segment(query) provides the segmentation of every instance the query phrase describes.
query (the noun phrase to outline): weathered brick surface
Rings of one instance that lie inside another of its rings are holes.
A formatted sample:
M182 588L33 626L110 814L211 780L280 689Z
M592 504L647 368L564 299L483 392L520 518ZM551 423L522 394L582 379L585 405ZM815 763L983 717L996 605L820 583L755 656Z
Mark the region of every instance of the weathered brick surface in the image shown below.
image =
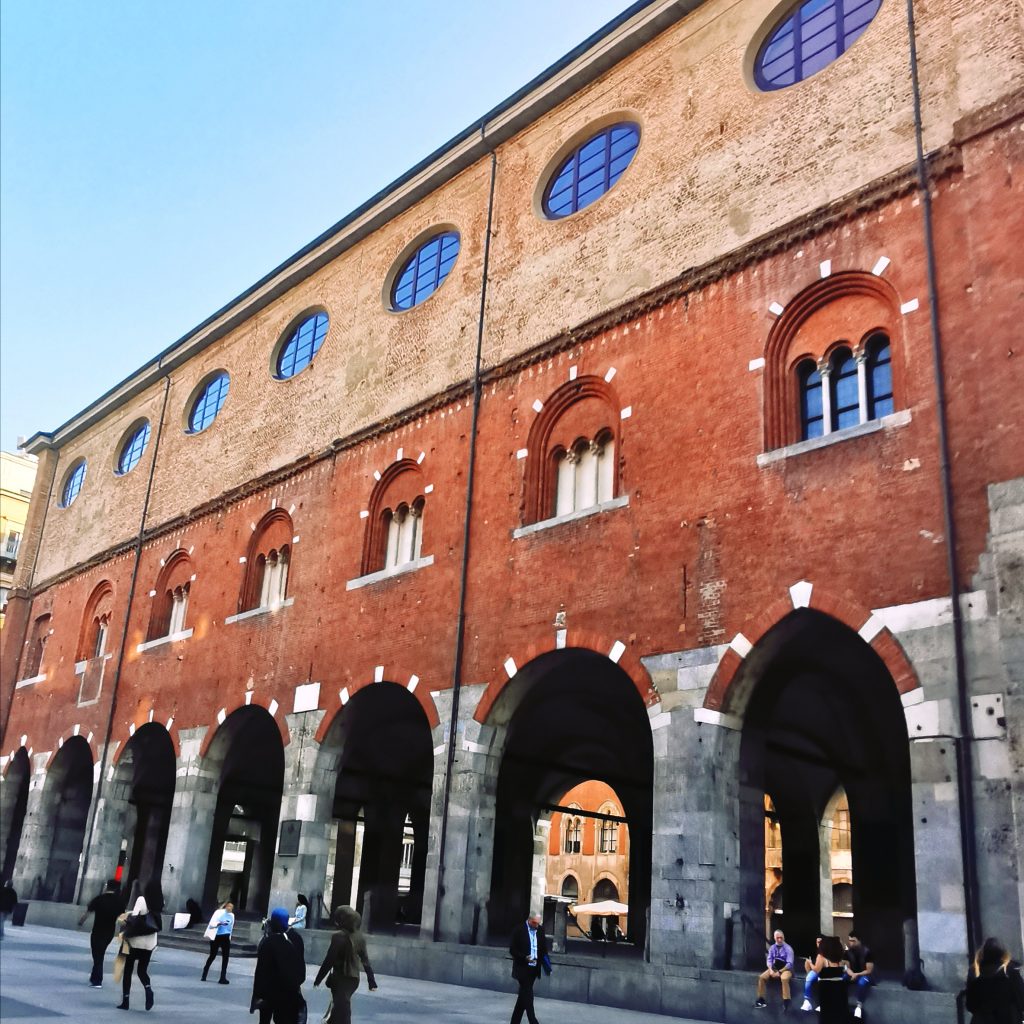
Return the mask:
M747 86L747 68L759 30L777 5L771 0L734 4L719 0L703 6L499 148L484 364L492 366L671 278L683 268L701 266L912 161L914 152L904 11L887 2L848 56L797 87L765 95ZM270 467L283 466L469 377L475 340L489 174L486 161L471 167L298 285L211 347L171 369L167 421L149 518L156 523L239 486ZM948 143L958 120L1024 83L1021 32L1006 5L953 0L918 11L927 148ZM128 477L116 479L110 471L123 433L139 416L158 417L163 385L155 385L61 450L58 483L75 458L89 458L87 483L73 509L49 516L38 578L45 579L137 531L149 457ZM639 152L618 186L599 203L563 221L545 221L534 212L546 173L570 141L598 120L620 114L638 120L644 132ZM439 294L405 315L390 314L382 301L386 275L411 241L447 224L462 232L462 254ZM313 366L289 382L271 380L270 367L277 344L298 315L312 307L328 309L331 331ZM182 432L188 399L206 374L219 367L232 373L231 393L216 424L199 437ZM785 274L768 298L784 295L793 281Z

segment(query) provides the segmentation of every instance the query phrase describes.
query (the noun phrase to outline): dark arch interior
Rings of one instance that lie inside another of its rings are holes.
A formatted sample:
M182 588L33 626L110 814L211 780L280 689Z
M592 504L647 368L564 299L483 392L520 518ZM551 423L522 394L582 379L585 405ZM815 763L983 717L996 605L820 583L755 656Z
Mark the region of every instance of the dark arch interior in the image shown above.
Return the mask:
M29 788L30 765L27 751L22 746L16 753L8 769L3 787L4 797L2 811L5 840L3 852L3 860L0 878L7 880L12 877L19 847L26 813Z
M339 826L331 906L350 903L357 865L356 906L374 930L390 930L397 924L419 925L421 921L433 774L433 747L430 725L420 704L404 687L384 682L360 690L346 706L329 732L325 745L341 748L332 813ZM357 864L356 837L361 825L363 847ZM407 817L413 831L407 836Z
M764 793L773 800L781 831L787 941L797 949L812 949L815 934L832 909L820 907L822 860L818 829L825 809L839 785L845 789L850 804L854 926L882 963L897 971L903 968L903 921L916 913L909 753L904 714L896 687L881 658L849 628L823 613L802 608L772 629L746 659L744 682L753 685L742 737L741 774L745 794L741 831L744 913L752 922L764 921Z
M118 765L118 772L129 785L128 801L134 810L134 826L129 821L131 831L126 880L161 878L175 786L175 756L172 742L165 728L155 723L147 723L137 730L130 740Z
M92 790L93 762L90 749L83 737L71 737L59 750L48 773L47 782L46 814L51 823L52 845L45 878L37 876L33 883L36 898L67 902L74 901L80 859L83 848Z
M207 756L215 762L223 757L204 895L206 905L232 899L237 913L260 916L267 912L269 899L284 777L284 753L280 731L272 716L263 708L252 706L236 710L225 720Z
M534 838L537 820L543 810L579 782L595 778L611 786L621 800L631 839L629 893L628 938L642 949L646 936L646 914L650 899L653 764L653 745L648 717L642 700L630 678L609 659L590 651L572 649L544 655L520 672L527 690L509 720L507 741L498 777L493 862L488 918L492 939L503 940L528 909L534 866Z

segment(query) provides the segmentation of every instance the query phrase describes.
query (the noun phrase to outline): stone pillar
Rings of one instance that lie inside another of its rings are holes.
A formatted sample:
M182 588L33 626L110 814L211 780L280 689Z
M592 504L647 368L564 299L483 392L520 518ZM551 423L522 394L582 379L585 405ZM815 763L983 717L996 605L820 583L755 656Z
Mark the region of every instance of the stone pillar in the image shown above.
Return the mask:
M534 840L533 867L531 883L529 909L544 915L544 897L546 890L546 871L548 848L551 825L552 811L541 811L535 827Z
M184 910L185 901L191 897L202 904L216 809L219 773L206 766L199 754L208 726L179 730L181 751L176 767L176 783L162 877L167 912Z
M34 752L31 756L31 772L27 804L20 845L14 869L12 881L21 899L45 898L46 894L42 890L49 863L49 857L53 836L52 803L45 788L46 774L46 765L51 753L47 752Z
M726 953L726 920L733 919L733 962L743 964L743 928L738 919L741 900L740 851L739 721L730 716L711 713L698 721L707 687L724 648L712 647L643 659L663 699L650 711L653 742L654 776L650 914L646 953L651 962L706 967L722 967ZM763 832L763 807L759 807L759 820ZM763 869L760 880L763 905Z
M435 779L431 818L431 847L427 863L423 917L424 934L430 934L437 913L440 940L469 943L486 941L493 851L496 792L500 757L497 749L499 737L493 728L481 725L471 717L485 688L482 684L463 687L449 804L447 846L439 912L436 906L446 749L438 749L448 737L451 692L445 691L437 696L441 722L433 732L439 746L435 748Z
M134 830L134 811L129 802L131 794L131 776L125 777L112 765L108 765L107 778L98 797L94 796L95 805L95 819L85 867L85 875L80 881L80 902L87 902L102 890L104 882L113 876L117 865L122 839L127 840L130 848ZM112 761L115 752L111 751L109 756Z
M328 861L335 777L333 773L326 771L319 758L320 748L315 735L326 713L321 709L286 715L291 740L285 750L285 768L280 817L271 885L270 906L284 906L293 911L300 891L311 899L331 896L324 893ZM281 854L281 841L285 822L295 823L288 828L299 830L296 855ZM270 837L264 837L269 848Z

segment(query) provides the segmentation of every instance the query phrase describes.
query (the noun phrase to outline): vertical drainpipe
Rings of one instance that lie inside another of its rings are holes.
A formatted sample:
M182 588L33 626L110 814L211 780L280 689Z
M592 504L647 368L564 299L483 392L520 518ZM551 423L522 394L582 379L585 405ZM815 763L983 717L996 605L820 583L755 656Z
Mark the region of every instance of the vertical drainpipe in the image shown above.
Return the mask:
M485 135L485 123L481 122L480 129L481 140L490 153L490 177L479 308L476 352L473 379L473 403L468 462L462 556L454 654L451 717L447 746L440 840L438 874L433 927L433 941L439 941L441 924L441 910L445 887L446 850L452 778L456 749L465 642L465 617L476 457L481 385L482 347L484 332L493 212L497 165L495 151L487 143Z
M974 950L980 942L981 932L978 902L978 884L973 783L973 761L969 738L970 716L963 623L957 565L957 541L950 459L945 386L938 301L935 246L931 199L924 149L913 0L907 0L907 14L911 79L913 98L917 183L922 209L922 223L926 256L930 328L933 360L941 483L947 560L947 572L951 598L956 678L959 738L956 742L961 851L964 868L964 886L965 918L968 950Z
M120 642L120 646L111 688L109 713L103 743L96 788L92 802L79 877L78 890L76 902L81 900L89 863L91 844L105 776L117 700L117 695L123 667L130 620L135 596L147 518L168 400L170 381L169 374L164 377L165 386L159 422L155 439L149 475L135 548L134 560Z

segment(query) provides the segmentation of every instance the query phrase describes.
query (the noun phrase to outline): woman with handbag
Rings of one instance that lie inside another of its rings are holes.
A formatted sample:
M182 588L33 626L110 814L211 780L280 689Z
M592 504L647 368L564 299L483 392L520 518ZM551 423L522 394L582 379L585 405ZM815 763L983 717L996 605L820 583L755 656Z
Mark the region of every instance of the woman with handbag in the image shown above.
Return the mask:
M233 905L231 901L226 901L214 914L203 936L210 941L209 955L202 972L201 979L204 983L207 979L209 970L219 951L222 957L219 984L229 984L226 974L230 953L230 940L235 919L233 912Z
M162 928L161 913L163 909L163 898L159 881L150 881L144 886L142 895L138 896L131 910L126 916L122 938L122 949L127 952L122 980L122 1000L117 1009L129 1010L129 997L133 972L137 969L139 978L145 989L145 1009L150 1011L155 1003L148 968L152 954L157 945L157 934Z
M332 937L328 950L314 981L315 988L326 978L331 994L331 1003L324 1017L324 1024L351 1024L351 999L359 984L360 966L366 972L369 992L375 991L377 987L373 970L369 960L365 936L361 930L361 917L351 906L339 906L332 913L332 921L338 929Z

